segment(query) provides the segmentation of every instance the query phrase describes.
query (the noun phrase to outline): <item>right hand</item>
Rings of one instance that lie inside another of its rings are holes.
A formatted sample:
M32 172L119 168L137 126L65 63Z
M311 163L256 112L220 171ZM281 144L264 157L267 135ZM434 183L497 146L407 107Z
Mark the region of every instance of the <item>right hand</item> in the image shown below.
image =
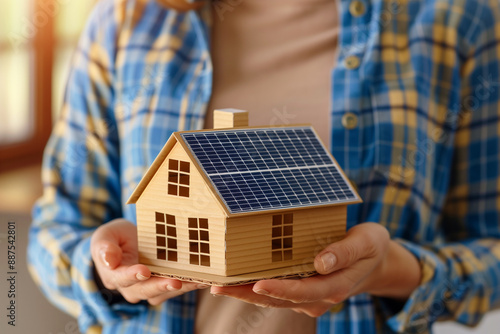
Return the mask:
M137 229L135 225L124 219L116 219L99 227L94 233L91 239L91 254L98 274L104 286L110 290L117 290L129 303L137 303L142 300L146 300L152 305L158 305L167 300L193 290L209 287L200 283L184 282L174 279L158 277L151 277L151 273L147 266L138 263Z

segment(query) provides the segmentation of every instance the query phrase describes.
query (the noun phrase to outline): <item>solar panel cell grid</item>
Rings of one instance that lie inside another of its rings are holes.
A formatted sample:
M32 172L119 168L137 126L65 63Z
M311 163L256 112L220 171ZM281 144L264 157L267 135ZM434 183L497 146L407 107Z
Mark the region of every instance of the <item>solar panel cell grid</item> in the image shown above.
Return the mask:
M184 133L181 135L232 213L326 204L356 199L337 167L310 127L294 127L292 128L279 128L232 130Z

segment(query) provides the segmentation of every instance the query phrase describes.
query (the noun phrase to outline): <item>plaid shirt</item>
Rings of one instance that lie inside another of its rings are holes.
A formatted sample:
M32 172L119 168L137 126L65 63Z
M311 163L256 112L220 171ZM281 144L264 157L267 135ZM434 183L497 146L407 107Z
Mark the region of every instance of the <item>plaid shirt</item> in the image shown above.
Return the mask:
M453 319L467 325L475 325L487 310L500 305L500 120L500 8L497 0L362 1L366 11L358 16L350 7L350 1L342 0L340 4L341 28L337 66L332 73L332 153L349 176L356 184L365 203L348 208L348 227L369 220L385 226L395 238L419 259L423 275L421 284L405 302L398 302L365 294L351 298L317 319L317 333L426 333L436 319ZM109 302L108 293L99 291L95 283L89 247L91 234L100 225L119 216L135 221L134 208L124 203L172 132L202 127L207 104L211 95L212 70L209 52L211 10L229 16L235 2L210 2L199 12L179 13L147 0L104 0L99 2L82 37L71 71L63 109L45 153L43 173L44 195L36 204L30 235L29 256L30 270L35 280L53 303L77 317L82 332L127 333L192 333L194 324L196 293L189 293L154 307L143 303ZM349 129L342 126L342 117L348 111L357 117L357 126Z

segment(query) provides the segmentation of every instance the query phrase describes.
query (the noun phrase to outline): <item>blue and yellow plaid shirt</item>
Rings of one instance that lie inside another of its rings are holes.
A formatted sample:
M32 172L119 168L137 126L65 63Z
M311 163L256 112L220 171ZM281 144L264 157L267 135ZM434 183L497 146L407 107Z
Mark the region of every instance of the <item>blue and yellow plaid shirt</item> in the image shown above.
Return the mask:
M498 0L361 0L366 11L356 13L348 0L340 0L341 27L337 65L332 72L332 152L351 180L356 183L364 203L350 207L348 214L348 226L367 221L378 222L419 259L423 275L421 283L407 301L399 302L363 294L349 299L317 319L317 333L427 333L435 320L452 319L467 325L475 325L485 312L500 305L500 7ZM212 68L209 50L211 10L229 10L234 2L208 2L201 10L182 13L171 10L152 0L101 0L94 10L77 50L69 80L63 109L45 153L43 173L44 195L36 204L30 236L29 257L31 274L49 299L58 306L77 317L83 333L192 333L194 324L196 293L189 293L154 307L146 304L108 303L110 297L96 286L89 247L91 234L100 225L120 216L135 222L134 208L123 204L173 131L202 128L212 86ZM357 126L345 128L340 120L347 111L357 117Z

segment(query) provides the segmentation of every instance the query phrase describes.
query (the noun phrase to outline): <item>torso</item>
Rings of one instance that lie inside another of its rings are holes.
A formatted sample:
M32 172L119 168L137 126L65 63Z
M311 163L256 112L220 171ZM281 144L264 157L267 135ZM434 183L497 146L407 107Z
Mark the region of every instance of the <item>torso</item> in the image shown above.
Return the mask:
M205 121L205 128L212 128L212 110L231 107L250 111L250 126L311 123L324 143L328 145L330 141L330 127L331 71L335 63L338 29L337 2L325 0L306 1L302 0L278 1L251 0L242 2L231 11L213 10L212 61L214 68L213 92ZM197 334L214 333L301 333L315 333L315 319L288 309L265 309L233 299L223 297L213 298L207 290L200 290L195 325Z

